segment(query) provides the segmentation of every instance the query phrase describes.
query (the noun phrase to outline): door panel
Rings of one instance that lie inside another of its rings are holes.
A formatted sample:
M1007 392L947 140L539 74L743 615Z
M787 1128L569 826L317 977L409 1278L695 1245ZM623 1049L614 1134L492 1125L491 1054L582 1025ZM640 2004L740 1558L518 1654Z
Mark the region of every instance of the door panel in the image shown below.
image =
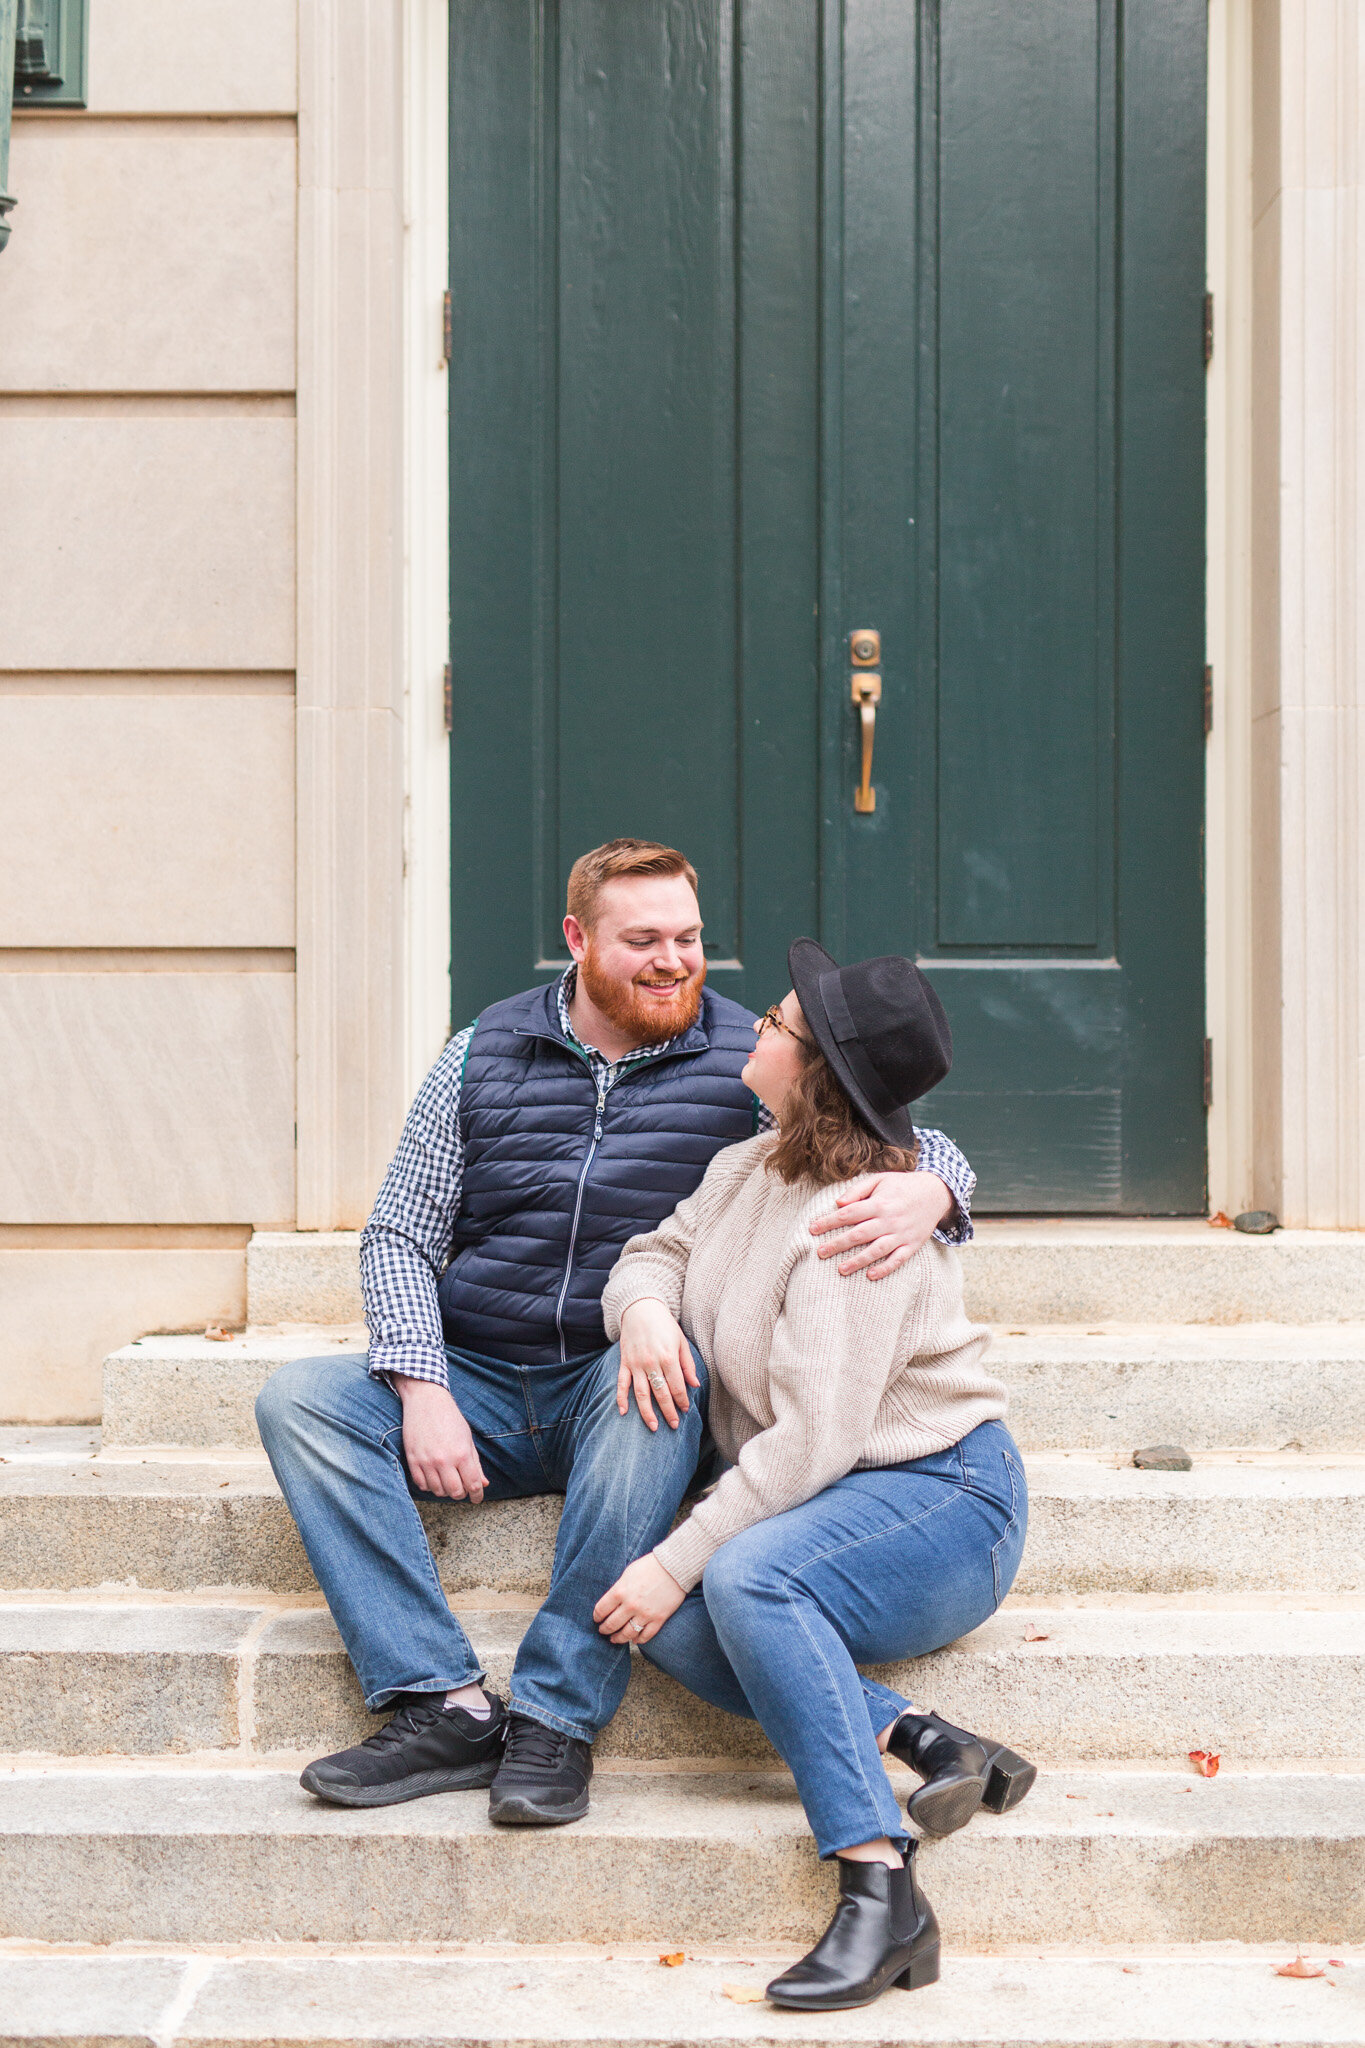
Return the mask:
M1199 0L1125 8L1079 0L951 0L919 12L914 79L886 62L900 12L892 0L849 0L844 19L843 374L838 436L841 629L876 625L884 635L874 814L853 813L855 730L842 637L827 640L826 663L842 662L840 727L829 756L845 856L826 898L826 926L849 956L893 949L918 956L942 996L955 1029L955 1067L921 1112L949 1129L977 1166L983 1210L1197 1212L1204 1206L1202 819L1203 10ZM881 176L909 96L918 110L916 162Z
M454 0L452 44L452 501L454 975L456 1019L556 968L565 874L578 851L623 832L681 843L700 867L712 981L758 1008L782 991L789 937L814 930L842 957L903 950L923 960L955 1025L954 1073L924 1108L969 1150L985 1209L1195 1212L1203 1203L1201 811L1203 0L843 0ZM853 812L858 722L850 695L848 633L875 626L884 642L871 815Z
M713 985L764 1004L784 975L787 938L818 921L817 352L815 13L808 6L751 8L738 25L732 0L561 0L560 6L476 0L454 8L452 268L458 351L452 388L455 963L456 1015L545 975L566 957L560 928L566 873L579 851L627 833L681 844L699 868ZM486 523L480 494L457 479L489 474L488 443L502 440L510 457L505 518ZM500 874L496 911L463 915L461 876L489 872L489 814ZM494 165L511 195L500 218L485 165ZM510 437L498 397L525 422ZM466 211L460 194L472 181L484 203ZM504 98L489 102L489 72L504 81Z
M938 61L937 395L939 496L937 945L947 948L1112 949L1112 872L1098 822L1113 806L1112 625L1112 205L1112 47L1103 51L1094 0L1021 7L996 0L956 0L943 11Z

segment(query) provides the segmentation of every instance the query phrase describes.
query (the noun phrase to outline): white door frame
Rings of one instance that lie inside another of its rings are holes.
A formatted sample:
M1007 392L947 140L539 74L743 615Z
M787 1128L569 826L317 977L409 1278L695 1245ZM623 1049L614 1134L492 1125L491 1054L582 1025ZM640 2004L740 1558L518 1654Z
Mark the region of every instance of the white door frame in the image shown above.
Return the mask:
M409 1100L444 1044L451 1021L449 740L445 729L444 678L449 652L448 370L444 359L443 302L448 276L448 0L403 0L403 88L404 524L403 551L405 784L404 824L405 1100Z

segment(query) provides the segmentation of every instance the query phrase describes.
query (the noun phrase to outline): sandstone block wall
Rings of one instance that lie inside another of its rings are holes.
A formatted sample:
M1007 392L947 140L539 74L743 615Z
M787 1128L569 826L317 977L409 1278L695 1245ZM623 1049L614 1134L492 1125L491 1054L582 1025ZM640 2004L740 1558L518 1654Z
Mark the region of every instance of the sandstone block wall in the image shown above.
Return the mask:
M17 113L10 179L19 201L0 271L0 1098L0 1418L65 1422L99 1415L99 1362L111 1346L144 1331L244 1316L246 1242L252 1225L290 1227L295 1215L295 589L299 19L295 0L98 0L91 10L89 110Z

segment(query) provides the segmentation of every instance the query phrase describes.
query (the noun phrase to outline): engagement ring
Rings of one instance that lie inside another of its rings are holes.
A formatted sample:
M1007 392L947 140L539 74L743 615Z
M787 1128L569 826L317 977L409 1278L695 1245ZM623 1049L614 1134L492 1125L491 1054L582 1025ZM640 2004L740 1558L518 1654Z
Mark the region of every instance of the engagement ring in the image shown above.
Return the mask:
M649 1384L655 1391L661 1393L666 1390L667 1383L664 1375L657 1370L648 1372L646 1376Z
M639 1618L631 1620L630 1627L637 1633L642 1632L644 1624Z

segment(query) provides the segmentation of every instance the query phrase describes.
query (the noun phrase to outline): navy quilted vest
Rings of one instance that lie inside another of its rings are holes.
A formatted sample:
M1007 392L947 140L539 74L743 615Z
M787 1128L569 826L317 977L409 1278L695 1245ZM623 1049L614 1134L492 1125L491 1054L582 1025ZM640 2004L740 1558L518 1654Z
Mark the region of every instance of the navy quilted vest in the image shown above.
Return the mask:
M738 1076L753 1045L752 1016L735 1002L704 989L700 1018L668 1055L629 1067L600 1103L590 1067L559 1029L555 983L504 1000L480 1014L465 1060L459 1115L466 1150L462 1194L450 1262L438 1288L447 1342L528 1366L556 1362L601 1351L607 1343L599 1301L611 1268L628 1237L653 1228L698 1186L712 1157L726 1145L752 1136L756 1127L756 1100Z

